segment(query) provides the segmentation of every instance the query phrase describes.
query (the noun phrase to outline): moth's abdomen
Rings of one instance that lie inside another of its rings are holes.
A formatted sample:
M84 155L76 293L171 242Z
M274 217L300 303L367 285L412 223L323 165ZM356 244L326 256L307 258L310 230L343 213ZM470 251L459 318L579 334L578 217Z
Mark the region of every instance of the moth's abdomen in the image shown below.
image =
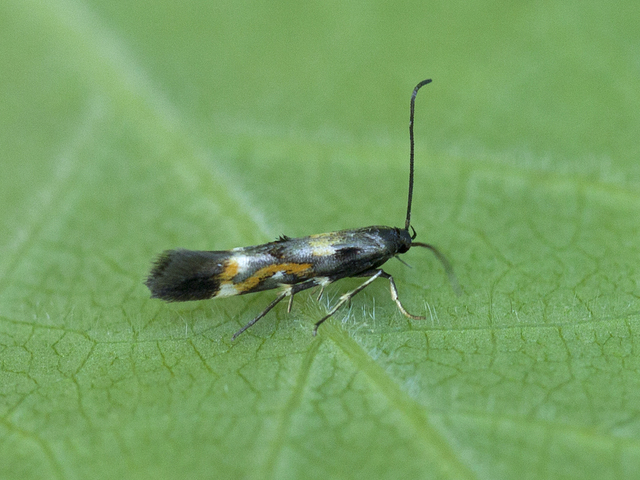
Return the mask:
M171 302L209 299L216 296L220 289L221 282L224 278L225 262L228 257L223 255L219 252L195 251L178 249L163 252L156 261L145 283L151 292L151 297Z

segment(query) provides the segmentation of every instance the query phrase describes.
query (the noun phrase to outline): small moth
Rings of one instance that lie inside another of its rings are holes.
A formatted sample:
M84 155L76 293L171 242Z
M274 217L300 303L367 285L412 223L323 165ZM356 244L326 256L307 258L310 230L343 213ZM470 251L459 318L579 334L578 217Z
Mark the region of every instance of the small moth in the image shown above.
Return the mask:
M320 286L319 300L326 285L346 277L368 278L356 288L344 294L325 316L315 323L313 334L317 334L318 327L341 307L379 277L389 280L392 300L406 317L417 320L426 318L408 312L399 300L397 288L392 276L380 268L385 262L415 246L430 249L441 262L454 288L457 284L449 262L433 245L413 241L417 235L410 223L414 177L414 137L413 130L415 99L419 89L432 81L428 79L419 83L413 91L410 102L410 168L407 213L404 228L376 226L344 230L298 238L282 236L275 241L261 245L235 248L227 251L195 251L180 249L165 251L157 258L146 281L152 297L170 302L199 300L240 295L278 288L282 288L281 292L265 309L233 335L234 339L261 319L285 297L289 297L288 312L290 312L294 295L304 290Z

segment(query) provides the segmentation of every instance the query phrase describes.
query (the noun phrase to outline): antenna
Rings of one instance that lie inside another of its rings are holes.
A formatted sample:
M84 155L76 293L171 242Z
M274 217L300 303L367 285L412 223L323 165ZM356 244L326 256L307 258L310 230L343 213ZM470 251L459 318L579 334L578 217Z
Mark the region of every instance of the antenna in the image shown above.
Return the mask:
M409 231L412 202L414 178L414 136L413 127L414 117L415 99L419 89L425 85L429 84L432 80L430 79L426 79L421 82L414 88L410 103L410 121L409 125L410 143L410 175L409 180L408 203L406 220L405 225L405 230Z

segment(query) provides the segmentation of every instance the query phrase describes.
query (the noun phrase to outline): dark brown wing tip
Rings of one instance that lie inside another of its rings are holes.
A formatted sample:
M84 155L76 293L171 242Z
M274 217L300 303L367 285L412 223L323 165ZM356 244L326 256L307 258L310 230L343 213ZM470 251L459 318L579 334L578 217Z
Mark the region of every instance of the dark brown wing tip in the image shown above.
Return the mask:
M220 287L219 276L224 269L221 261L216 256L214 252L196 251L180 249L165 251L157 257L145 282L151 293L151 298L157 298L169 302L209 299L216 295Z

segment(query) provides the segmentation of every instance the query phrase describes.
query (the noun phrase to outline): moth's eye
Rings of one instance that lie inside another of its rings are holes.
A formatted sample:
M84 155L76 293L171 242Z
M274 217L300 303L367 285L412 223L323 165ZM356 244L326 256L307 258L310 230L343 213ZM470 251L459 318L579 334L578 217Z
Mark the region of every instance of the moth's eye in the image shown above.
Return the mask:
M399 254L405 253L409 250L410 246L411 245L403 245L399 248L398 253L401 253Z

